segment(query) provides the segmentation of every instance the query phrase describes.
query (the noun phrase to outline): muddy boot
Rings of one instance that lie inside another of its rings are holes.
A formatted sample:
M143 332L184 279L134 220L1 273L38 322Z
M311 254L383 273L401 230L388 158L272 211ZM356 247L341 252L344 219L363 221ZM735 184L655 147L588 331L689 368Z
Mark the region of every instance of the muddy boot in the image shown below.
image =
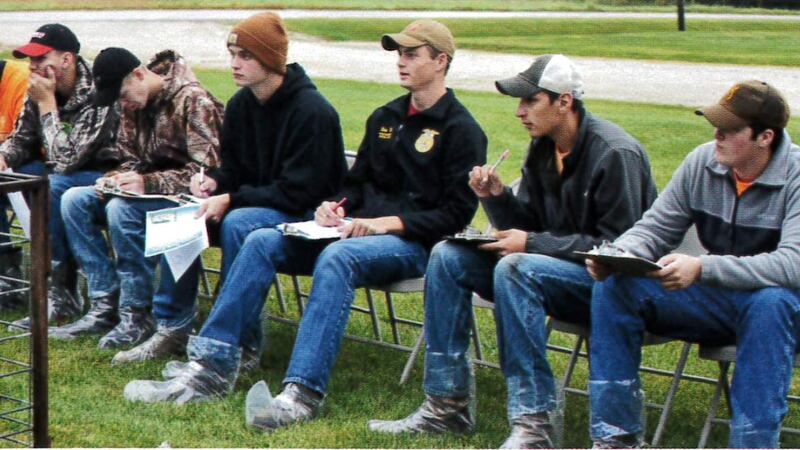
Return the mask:
M112 360L111 364L114 365L132 362L137 362L164 357L165 355L184 354L189 336L188 330L182 329L159 327L155 333L147 340L143 343L129 350L117 353Z
M18 248L14 248L0 254L0 311L17 309L27 304L27 292L22 284L16 281L22 279L22 251Z
M203 365L201 361L190 361L178 377L163 382L148 380L133 380L125 386L123 395L127 401L138 401L147 403L166 402L173 402L180 405L192 402L206 401L226 396L231 392L235 383L236 374L225 376Z
M474 419L470 407L470 397L454 398L437 397L426 395L424 402L415 412L403 419L394 421L372 420L367 423L368 428L372 431L391 434L410 433L424 433L437 434L445 432L451 432L457 434L468 434L474 430Z
M638 436L630 434L626 435L622 435L600 440L593 441L592 448L601 449L628 449L639 448L643 445Z
M239 368L239 374L242 375L253 372L260 367L260 353L246 348L242 350ZM162 373L163 378L168 379L174 378L180 375L188 366L189 362L173 360L166 363Z
M91 300L91 306L89 310L85 315L75 322L64 326L51 328L49 334L51 338L59 340L70 340L81 335L101 335L106 333L116 326L119 321L117 312L118 292L114 294L97 298Z
M120 309L119 315L120 321L113 329L100 339L98 346L99 349L114 349L129 346L135 346L140 344L147 340L155 331L156 326L152 315L149 310L127 307Z
M257 411L252 415L253 426L270 431L296 423L313 420L318 414L324 399L323 395L297 383L287 383L282 392L273 399L262 413Z
M500 449L531 449L554 448L553 438L554 432L553 427L550 422L547 412L541 413L523 415L511 421L512 428L510 435L500 447Z
M77 270L74 263L66 262L57 262L53 261L52 265L50 278L48 282L48 324L61 325L77 318L81 315L83 307L82 301L78 295L76 286L77 282ZM9 328L30 329L30 316L13 322Z

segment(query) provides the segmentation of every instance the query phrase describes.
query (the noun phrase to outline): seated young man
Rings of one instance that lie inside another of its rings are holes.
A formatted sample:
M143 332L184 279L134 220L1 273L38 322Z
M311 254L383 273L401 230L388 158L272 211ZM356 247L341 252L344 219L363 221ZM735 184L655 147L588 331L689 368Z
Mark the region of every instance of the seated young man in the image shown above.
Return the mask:
M320 201L340 190L346 170L343 139L338 114L297 63L286 64L289 40L279 15L266 12L254 15L234 26L227 41L234 81L241 88L227 103L221 134L220 166L192 177L190 189L195 196L208 199L200 209L212 223L221 223L220 237L222 252L221 280L225 279L232 263L249 233L256 229L273 227L281 223L307 219ZM170 274L162 273L162 283L153 301L158 330L149 340L134 348L117 354L111 362L122 363L154 358L177 352L184 353L190 327L163 320L163 311L170 311L174 305L192 304L196 296L199 272L196 267L186 272L176 285ZM243 343L242 369L254 369L259 361L262 345L261 326L255 321L248 337Z
M643 405L638 372L644 331L707 345L737 345L736 368L730 392L732 414L729 447L777 447L781 423L787 411L786 395L789 389L800 321L800 154L784 130L789 118L789 107L775 87L760 81L747 81L734 85L717 104L697 111L715 127L714 141L701 145L687 156L660 197L638 223L613 243L618 247L657 262L664 267L645 278L611 275L608 268L587 260L589 272L598 281L593 289L590 371L591 437L596 446L613 448L639 446L643 430L639 418ZM677 247L692 223L696 226L700 240L710 254L698 257L668 252Z
M394 421L371 421L368 428L387 433L465 433L474 430L470 393L471 374L468 356L473 291L495 302L500 363L508 388L508 420L513 430L501 448L552 448L553 430L548 415L555 407L555 383L546 356L547 315L574 322L588 323L592 280L574 251L587 251L605 239L614 239L635 223L654 200L656 193L648 159L640 144L622 129L584 110L582 77L571 60L562 55L542 55L521 74L495 83L500 93L520 99L515 114L532 139L522 171L523 176L516 197L490 167L474 167L470 175L470 186L477 195L497 231L498 242L475 247L445 241L434 248L426 274L425 328L426 348L424 389L426 398L420 408L405 419Z
M181 56L170 50L161 51L145 66L128 50L112 47L102 51L96 59L93 68L98 90L95 103L111 106L118 100L124 112L120 124L116 146L126 159L117 171L108 173L98 182L138 194L172 194L187 193L191 176L203 166L217 166L223 105L199 84ZM90 310L78 321L53 330L50 336L67 340L82 334L106 334L99 340L99 348L117 348L141 343L154 333L155 325L151 310L156 259L144 257L146 212L178 206L167 199L127 199L120 197L101 198L94 186L71 188L63 197L62 214L73 254L88 278ZM194 314L193 303L174 306L172 321L178 324L190 324ZM104 238L102 224L107 224L110 241L116 258L110 256L109 245Z
M334 201L325 201L316 209L315 221L322 226L341 227L341 239L327 242L309 241L287 236L274 229L258 229L249 235L233 263L221 292L199 336L191 336L187 350L190 362L180 370L165 370L173 378L166 382L132 381L124 390L129 400L186 402L230 393L236 380L242 344L253 324L257 321L275 271L314 275L308 303L301 321L282 391L265 411L259 412L257 425L270 430L313 418L318 414L345 329L356 288L367 285L380 284L424 275L430 247L445 235L456 232L468 224L477 208L477 200L467 184L470 168L484 163L487 140L479 125L445 85L445 76L455 49L451 33L444 25L428 19L412 23L401 33L384 36L381 43L388 50L397 50L400 84L410 93L377 109L368 120L365 134L354 166L347 175L344 189L332 198L348 200L340 209ZM345 210L353 220L344 222Z
M92 185L105 171L116 168L122 159L114 144L115 131L118 124L118 115L115 109L93 104L92 100L95 93L94 80L89 66L79 54L81 45L74 33L62 24L47 24L34 31L29 43L12 51L15 58L29 58L29 74L27 98L14 132L0 146L0 171L9 168L21 173L41 175L45 172L44 163L50 164L50 209L48 225L51 253L51 271L48 288L48 322L60 324L80 316L83 305L76 288L76 266L68 245L60 207L63 194L71 187ZM14 251L1 255L2 265L15 267L11 271L19 272L20 254ZM0 221L0 231L8 232L8 224L3 212ZM17 326L28 327L31 320L27 317L13 322ZM7 201L5 196L1 196L3 208Z

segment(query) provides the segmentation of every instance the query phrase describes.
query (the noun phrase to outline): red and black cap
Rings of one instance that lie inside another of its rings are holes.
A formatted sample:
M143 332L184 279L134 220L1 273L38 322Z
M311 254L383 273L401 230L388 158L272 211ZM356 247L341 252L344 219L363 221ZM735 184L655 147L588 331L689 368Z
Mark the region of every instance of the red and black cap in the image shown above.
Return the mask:
M14 58L37 57L43 56L53 50L66 51L77 54L80 50L80 44L76 36L70 29L63 25L59 24L46 24L39 28L32 36L29 43L17 48L13 52Z

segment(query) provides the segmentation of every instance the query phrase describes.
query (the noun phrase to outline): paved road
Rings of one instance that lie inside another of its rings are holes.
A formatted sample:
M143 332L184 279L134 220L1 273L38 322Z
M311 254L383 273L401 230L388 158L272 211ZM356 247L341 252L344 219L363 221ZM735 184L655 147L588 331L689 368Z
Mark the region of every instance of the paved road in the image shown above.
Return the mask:
M252 14L253 10L194 11L127 11L0 13L0 47L9 47L27 42L31 32L41 23L59 21L71 27L82 41L84 55L91 57L106 46L123 46L144 57L164 48L173 48L184 54L194 66L226 68L228 59L224 43L231 23ZM587 97L592 98L691 106L714 103L731 84L742 79L765 79L776 85L786 96L795 113L800 113L800 69L627 60L574 58L584 74ZM392 83L398 81L393 66L395 55L382 50L377 42L327 42L307 36L293 34L291 39L289 60L300 62L313 77L359 80ZM459 49L450 72L449 84L455 88L494 92L493 80L509 76L526 68L532 60L532 55L500 54ZM540 13L500 13L418 12L312 11L281 10L282 17L419 17L427 15L434 17L450 17L459 16L484 17L493 14L539 17L594 17L598 14ZM799 20L800 16L765 16L779 20ZM655 16L651 14L624 14L624 17ZM738 16L724 16L732 20Z

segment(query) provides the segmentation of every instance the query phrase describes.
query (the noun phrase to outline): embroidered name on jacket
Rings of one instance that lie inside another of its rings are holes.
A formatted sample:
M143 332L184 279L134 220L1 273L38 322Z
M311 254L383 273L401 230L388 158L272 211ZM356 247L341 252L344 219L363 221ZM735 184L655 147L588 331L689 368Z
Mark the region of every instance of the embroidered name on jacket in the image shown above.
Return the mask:
M381 126L378 133L378 138L383 140L387 140L391 139L393 132L393 127L387 127Z
M437 131L429 129L423 129L421 134L415 143L415 148L418 152L423 153L430 151L433 147L435 143L435 136L441 134Z

